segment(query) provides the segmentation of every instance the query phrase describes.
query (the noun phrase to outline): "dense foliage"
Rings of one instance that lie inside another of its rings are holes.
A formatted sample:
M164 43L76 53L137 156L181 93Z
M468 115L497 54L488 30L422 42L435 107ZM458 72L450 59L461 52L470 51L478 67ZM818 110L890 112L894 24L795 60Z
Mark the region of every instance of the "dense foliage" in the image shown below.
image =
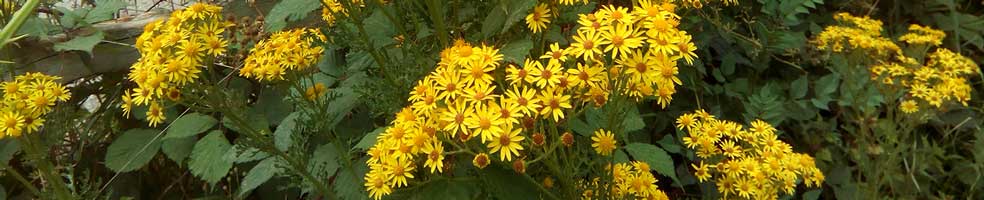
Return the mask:
M984 54L984 2L969 0L828 1L820 0L643 0L621 1L559 0L289 0L267 1L235 0L186 2L101 0L74 2L47 0L0 0L0 65L3 73L0 127L0 199L180 199L203 198L266 199L823 199L981 199L984 180L984 78L979 65Z

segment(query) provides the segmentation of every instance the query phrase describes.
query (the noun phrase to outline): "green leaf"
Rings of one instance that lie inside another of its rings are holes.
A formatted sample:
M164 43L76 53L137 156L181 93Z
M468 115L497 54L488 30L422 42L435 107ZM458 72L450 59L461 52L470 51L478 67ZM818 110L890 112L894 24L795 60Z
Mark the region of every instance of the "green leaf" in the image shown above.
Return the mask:
M287 103L284 99L284 96L288 93L276 87L265 87L259 92L257 100L253 107L255 111L261 112L266 118L268 122L280 122L289 114L293 111L293 106ZM311 86L305 85L306 88ZM324 86L331 86L327 84Z
M334 189L342 198L339 199L350 200L359 200L368 199L368 194L366 193L363 185L364 181L363 177L368 170L368 167L361 162L357 162L353 166L344 168L344 170L339 171L334 183Z
M167 134L164 139L178 138L182 138L199 134L208 130L214 126L217 122L216 119L208 115L200 114L202 113L195 113L185 114L171 123L171 127L167 129Z
M189 169L192 174L213 185L226 175L233 165L233 161L224 158L224 156L231 147L228 141L220 130L214 130L197 142L192 151L189 162Z
M661 147L668 152L673 153L680 153L682 149L680 145L675 142L678 141L674 138L672 134L668 134L663 136L661 140L657 141L657 144Z
M223 158L226 160L230 160L236 163L243 163L250 162L263 159L271 156L267 153L259 150L259 149L251 147L246 147L240 144L235 144L227 151Z
M18 141L12 138L8 139L0 139L0 163L9 163L9 162L18 151L20 151L20 145Z
M260 185L266 182L275 175L282 172L281 168L277 167L278 159L272 157L265 159L251 169L246 175L241 183L238 194L239 197L243 197L251 191Z
M809 89L808 86L808 76L804 75L797 79L792 82L791 83L789 91L789 94L791 98L795 99L804 98L807 93Z
M642 130L646 125L645 123L638 112L638 109L634 108L632 108L627 112L623 122L622 123L624 130L625 133L628 133L640 130Z
M59 51L74 51L72 50L82 51L87 53L92 54L92 50L94 46L101 42L104 38L104 34L100 31L90 34L92 35L76 37L68 41L57 43L54 46L54 50Z
M184 161L190 154L192 150L198 139L197 137L184 137L182 138L175 138L169 139L165 138L161 147L164 154L170 159L176 162L180 165L183 165Z
M397 30L392 22L386 17L385 13L381 10L380 11L374 12L371 15L364 19L363 24L364 28L368 31L367 35L373 46L373 47L377 49L385 47L395 43L393 37L397 34ZM386 9L386 7L382 7L381 9Z
M532 178L525 174L519 174L511 170L498 167L490 166L481 171L485 174L483 178L487 183L492 192L492 195L498 199L518 200L527 199L539 199L541 195L536 186L532 182L523 179L530 179Z
M84 20L88 23L93 24L99 22L108 20L113 19L113 15L117 13L121 9L125 8L127 5L127 3L121 0L96 0L94 8L85 15Z
M224 126L236 132L242 133L247 130L243 128L249 128L252 130L258 131L264 134L270 134L269 127L270 127L269 123L264 115L257 113L251 109L245 110L245 115L240 117L245 117L246 122L248 127L241 127L229 117L224 117L222 120L223 126Z
M275 5L266 16L265 23L267 31L272 32L279 31L286 27L288 21L297 21L303 19L311 12L322 7L320 2L317 0L283 0Z
M524 59L529 53L530 49L534 46L531 40L527 38L522 38L524 39L519 39L511 42L505 45L500 52L502 53L505 62L519 63L523 63Z
M833 73L822 77L815 82L814 87L815 98L811 99L811 103L816 107L821 109L828 110L828 103L833 100L832 94L838 89L840 79L839 74Z
M522 20L529 14L529 10L536 6L536 0L505 0L504 2L509 9L507 9L508 14L505 22L501 32L499 33L505 33L517 22Z
M415 199L472 199L477 190L476 186L479 185L471 181L455 181L451 179L441 179L443 180L430 181L429 183L422 185L420 190L415 192Z
M276 148L282 151L287 151L295 142L292 135L297 127L297 119L300 114L299 112L294 112L287 116L280 124L276 129L274 133L274 141Z
M820 194L821 196L822 189L815 189L804 193L802 196L802 200L815 200L819 199Z
M161 131L152 129L130 129L122 134L108 147L105 158L105 166L115 172L127 172L135 170L142 167L148 163L157 153L162 143L154 137Z
M631 143L625 146L625 150L633 157L637 160L647 163L649 165L658 173L671 178L676 182L680 182L674 169L673 159L662 149L652 144L640 143Z
M334 175L340 166L338 160L339 153L333 143L329 143L320 146L316 149L308 164L308 169L316 178L320 178L326 180Z
M497 6L492 9L485 18L482 23L482 27L481 32L482 38L488 38L501 31L503 27L507 13L503 5L499 4L502 6Z
M368 150L370 148L374 145L379 135L386 130L386 127L380 127L367 134L361 139L359 143L354 146L354 149Z

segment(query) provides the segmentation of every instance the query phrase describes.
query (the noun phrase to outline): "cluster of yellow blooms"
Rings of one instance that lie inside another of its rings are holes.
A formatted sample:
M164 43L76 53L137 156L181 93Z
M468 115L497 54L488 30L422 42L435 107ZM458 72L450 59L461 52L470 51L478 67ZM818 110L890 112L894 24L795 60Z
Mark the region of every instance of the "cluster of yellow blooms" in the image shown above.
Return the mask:
M876 53L871 57L876 61L869 68L871 79L878 81L897 90L901 89L907 91L906 99L899 104L900 110L906 113L913 113L918 111L920 107L933 107L941 109L946 101L952 100L967 106L972 88L966 76L980 73L977 64L970 59L948 49L939 47L946 35L943 31L918 25L910 25L909 32L899 37L899 41L906 42L908 48L918 51L925 52L932 47L936 47L935 51L929 52L922 58L911 57L902 51L902 47L881 34L882 22L865 17L858 17L845 13L838 13L835 17L839 21L848 25L828 27L813 41L821 51L829 49L835 52L847 52L853 50L860 50L864 53ZM845 42L851 46L845 46Z
M244 62L244 66L239 70L239 75L248 78L252 78L262 81L272 81L283 80L283 76L289 71L302 71L306 69L317 62L323 52L323 48L315 43L317 41L325 41L326 37L317 29L303 28L274 33L270 38L258 42L255 47L250 50L250 53Z
M658 181L651 172L650 166L644 162L636 161L629 163L620 163L606 166L606 170L611 170L612 180L611 185L601 184L600 178L595 178L590 182L582 180L578 181L577 186L581 192L581 199L629 199L633 198L638 199L665 200L670 198L654 184ZM610 197L603 196L595 191L608 190L609 188L613 189L612 193Z
M617 6L606 6L597 12L580 15L580 25L571 45L565 49L555 42L539 59L527 58L522 66L513 65L501 66L502 56L497 49L484 45L474 46L458 39L452 47L441 52L439 62L434 72L417 82L409 99L411 105L399 112L391 126L377 138L376 145L368 149L370 172L365 175L365 185L371 196L377 199L392 192L393 188L406 186L417 168L415 157L423 154L424 166L432 171L444 172L445 142L460 148L456 139L465 145L475 137L489 153L498 153L501 161L511 161L515 158L514 166L524 166L521 151L528 148L526 138L532 137L535 145L542 144L542 133L533 133L535 120L541 119L556 123L565 118L565 113L575 106L588 104L598 106L605 105L613 88L637 99L649 96L656 96L660 105L666 106L680 81L676 76L678 72L676 60L682 59L691 64L695 56L695 47L687 33L676 28L680 17L674 14L675 5L644 0L632 10ZM598 154L607 155L616 147L614 137L610 132L601 131L592 138ZM473 160L475 167L484 168L490 161L487 153L478 151ZM493 74L501 67L506 69L505 80L497 80ZM568 133L560 139L567 145L573 142L573 136Z
M147 118L151 126L155 126L166 119L162 110L163 96L173 100L179 100L181 95L180 89L183 85L195 82L201 70L200 66L209 63L209 58L224 54L228 43L222 36L225 28L231 24L225 22L221 14L222 7L207 4L197 3L184 9L173 12L167 21L156 21L145 26L143 32L136 40L135 45L141 54L141 58L131 66L128 79L136 83L138 87L126 92L122 98L124 102L121 106L124 110L124 114L128 116L133 106L150 105L147 114Z
M599 105L604 103L608 95L614 88L623 89L623 94L638 99L649 97L656 97L660 105L664 107L671 101L677 85L681 84L678 74L677 61L682 60L690 65L696 57L696 48L687 32L677 29L680 17L674 13L676 6L669 2L642 0L632 9L623 7L608 5L593 13L579 14L578 27L569 47L562 48L556 43L540 58L549 60L545 65L538 60L527 60L525 69L511 68L507 70L509 79L513 81L544 77L538 74L548 71L566 76L546 76L554 80L536 82L536 86L558 84L562 87L581 87L586 88L579 96L592 100ZM530 23L532 30L546 29L541 22ZM550 14L541 14L540 20L549 20L542 17ZM566 71L562 70L563 66L569 66ZM609 82L616 79L620 82ZM612 66L604 66L611 62Z
M714 1L715 0L703 0L704 2L700 0L680 0L680 4L684 6L695 8L702 8L705 3L710 3ZM734 6L738 5L738 0L719 0L726 6Z
M713 178L717 185L717 189L726 199L733 198L756 199L776 199L779 191L789 194L793 194L798 179L802 178L807 187L819 187L824 180L824 176L820 170L816 168L814 158L806 154L794 153L790 145L777 139L776 129L765 121L757 120L751 123L751 127L747 128L740 124L731 121L715 119L716 117L702 110L692 113L683 114L676 121L676 128L687 132L687 136L682 138L684 144L689 148L696 150L696 155L703 160L699 165L693 165L695 177L702 182ZM712 162L707 165L704 161Z
M4 92L2 96L3 103L0 107L0 138L9 137L17 137L25 133L29 134L38 131L44 122L43 116L51 112L56 102L63 102L68 100L71 96L68 90L61 84L56 82L60 77L46 75L39 73L27 73L27 74L16 76L13 81L2 82Z
M321 0L323 5L322 12L322 19L327 22L329 26L333 26L335 24L338 15L344 16L348 16L348 12L343 4L337 0ZM350 0L351 5L357 6L361 7L365 5L363 0Z

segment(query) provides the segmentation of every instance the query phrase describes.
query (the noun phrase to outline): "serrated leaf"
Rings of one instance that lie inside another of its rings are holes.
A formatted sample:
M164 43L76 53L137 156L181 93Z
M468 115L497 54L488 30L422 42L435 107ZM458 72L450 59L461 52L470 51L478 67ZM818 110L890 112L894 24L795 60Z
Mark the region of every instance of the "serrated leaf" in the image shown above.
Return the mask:
M267 153L259 150L259 149L251 147L246 147L240 144L235 144L229 149L223 157L226 160L230 160L236 163L244 163L259 160L270 157L271 156Z
M671 178L676 182L680 182L674 169L673 159L662 149L652 144L638 143L630 143L623 148L634 158L639 161L645 162L649 165L658 173Z
M534 46L531 40L527 38L522 38L524 39L519 39L511 42L505 45L500 52L502 53L504 62L508 62L519 63L523 63L524 59L529 53L530 49Z
M281 122L277 127L274 133L274 141L276 148L282 151L287 151L295 142L292 135L297 126L296 122L298 117L301 113L295 112L290 114L285 118Z
M224 159L224 156L231 147L230 144L222 132L218 130L214 130L197 142L194 147L191 154L188 167L192 174L213 185L227 175L233 164L231 160Z
M127 3L121 0L96 0L95 4L96 6L85 15L84 20L88 23L93 24L99 22L108 20L113 19L113 15L117 13L121 9L125 8L127 5Z
M197 137L184 137L182 138L164 139L161 147L164 154L170 159L174 161L180 165L184 165L184 161L190 154L192 150L198 139Z
M277 167L278 159L272 157L263 160L251 169L250 170L243 179L239 189L238 196L243 197L251 191L260 185L266 182L275 175L282 172L281 168Z
M506 0L502 2L510 9L507 9L508 13L507 17L504 23L501 33L507 32L515 23L520 21L525 18L525 16L529 14L529 10L533 8L536 4L536 0Z
M248 124L245 125L249 127L240 127L240 125L227 116L222 119L223 126L237 132L242 133L248 130L243 128L248 128L252 130L261 132L263 134L270 134L269 127L270 127L269 123L264 115L254 112L253 109L246 109L244 117Z
M102 31L98 31L90 35L84 36L79 36L67 41L54 44L54 50L59 51L74 51L72 50L82 51L87 53L92 54L92 49L104 39L104 35Z
M115 172L129 172L140 168L147 164L158 152L162 143L154 137L161 131L152 129L132 129L125 132L116 139L107 149L105 157L105 166Z
M322 7L320 2L317 0L283 0L275 5L266 16L265 23L267 31L271 32L275 32L280 30L287 26L287 22L300 20L307 16L311 12Z
M163 139L180 138L196 135L206 131L213 127L217 123L216 119L210 116L199 113L190 113L182 116L171 123L171 127L167 129L167 134Z
M259 92L257 100L253 107L255 111L262 113L266 118L268 122L274 123L278 123L293 111L293 106L288 104L283 97L289 93L275 87L265 87ZM305 89L310 86L304 85Z

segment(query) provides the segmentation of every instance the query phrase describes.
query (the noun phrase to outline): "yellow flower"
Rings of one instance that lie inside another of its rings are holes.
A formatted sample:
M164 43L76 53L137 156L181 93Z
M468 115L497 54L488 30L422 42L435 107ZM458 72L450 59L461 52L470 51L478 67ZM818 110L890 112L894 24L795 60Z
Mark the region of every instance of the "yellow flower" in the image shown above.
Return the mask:
M604 23L617 24L621 23L622 24L633 24L634 20L633 16L628 13L628 8L623 7L619 6L609 5L605 5L597 13Z
M520 67L511 63L507 69L506 80L510 82L508 83L515 86L522 85L526 83L531 83L532 78L529 74L529 68L525 67Z
M365 186L370 195L373 199L378 200L383 196L392 193L391 185L387 184L388 180L387 178L388 176L380 171L373 170L364 177L365 181Z
M545 54L540 57L540 59L548 59L550 63L562 63L566 61L568 52L566 48L560 48L559 43L554 43L549 45L550 51L543 53Z
M514 155L518 156L520 154L519 151L525 149L519 143L526 138L518 134L522 131L522 129L516 128L512 128L510 124L504 127L505 132L499 134L497 140L493 140L489 142L487 146L489 147L490 153L494 153L499 152L500 160L505 161L511 161L513 156Z
M505 101L514 102L518 107L519 112L522 112L526 116L530 117L537 113L540 106L540 99L536 98L536 90L526 87L514 87L510 90L506 91L506 96Z
M434 173L435 170L441 173L443 172L444 146L440 142L435 140L434 142L428 142L422 150L424 152L427 154L427 159L425 162L424 166L430 168L430 172Z
M914 113L918 111L918 105L915 101L911 100L904 100L899 106L900 110L905 113L909 114Z
M453 70L449 70L445 71L435 71L432 75L436 76L435 80L438 86L437 88L438 92L438 99L442 100L451 101L455 99L461 92L461 88L465 86L461 81L458 72Z
M501 126L506 122L499 118L498 110L491 110L490 107L484 104L478 104L478 106L473 106L474 110L468 114L464 124L470 129L472 134L480 136L483 143L496 139L494 138L504 132Z
M642 46L643 42L639 37L639 33L634 30L629 24L620 24L618 25L614 25L613 28L601 32L602 39L601 45L607 45L603 51L607 52L611 51L612 58L619 58L619 53L621 52L623 56L629 53L634 49Z
M467 116L472 109L462 102L455 102L447 105L448 109L444 111L441 116L440 120L448 124L443 127L443 130L448 132L451 136L458 136L459 132L465 135L469 135L467 126L465 124L465 120Z
M154 127L161 123L165 118L164 113L159 103L155 102L151 102L148 110L146 113L147 119L150 125L150 126Z
M2 121L2 124L0 124L0 130L7 136L15 137L20 135L25 125L23 116L15 112L5 111L0 117L0 121Z
M697 116L696 114L688 113L689 114L684 114L678 117L676 121L677 126L676 124L677 129L684 130L689 130L695 128L697 124Z
M596 55L602 54L602 49L598 46L600 46L601 40L599 36L600 35L593 31L578 31L576 35L571 38L574 40L570 47L571 54L581 58L587 61L593 61Z
M538 61L532 61L531 63L529 59L527 61L527 67L531 68L530 72L532 76L531 81L538 87L543 88L547 88L557 86L560 82L560 77L564 76L563 71L561 71L559 63L549 63L545 66Z
M551 117L556 122L564 118L564 109L568 109L572 108L570 102L570 96L560 93L552 91L545 90L541 92L540 101L543 105L542 109L539 114L547 117Z
M691 165L694 169L694 176L701 182L707 181L711 176L710 171L708 167L708 165L705 165L702 160L699 165L697 165L691 164Z
M390 177L389 185L392 187L397 187L406 186L408 183L408 179L414 178L413 173L412 173L415 168L411 160L405 159L390 158L384 161L385 172L384 172L386 176Z
M496 86L487 84L483 84L479 83L480 84L475 84L470 87L464 89L464 94L463 92L465 102L470 104L471 106L475 106L483 104L487 101L494 99L497 95L493 94Z
M600 129L595 131L594 135L590 138L593 142L591 146L595 149L595 151L601 155L607 156L611 154L616 147L616 141L613 134L609 131L604 130Z
M474 166L480 168L478 169L482 169L484 168L488 165L490 160L489 159L487 154L485 153L480 153L474 157L472 163Z
M551 22L550 19L552 16L550 13L550 9L547 4L541 4L536 6L529 15L527 15L525 19L529 29L534 33L540 32L546 29L547 25Z

